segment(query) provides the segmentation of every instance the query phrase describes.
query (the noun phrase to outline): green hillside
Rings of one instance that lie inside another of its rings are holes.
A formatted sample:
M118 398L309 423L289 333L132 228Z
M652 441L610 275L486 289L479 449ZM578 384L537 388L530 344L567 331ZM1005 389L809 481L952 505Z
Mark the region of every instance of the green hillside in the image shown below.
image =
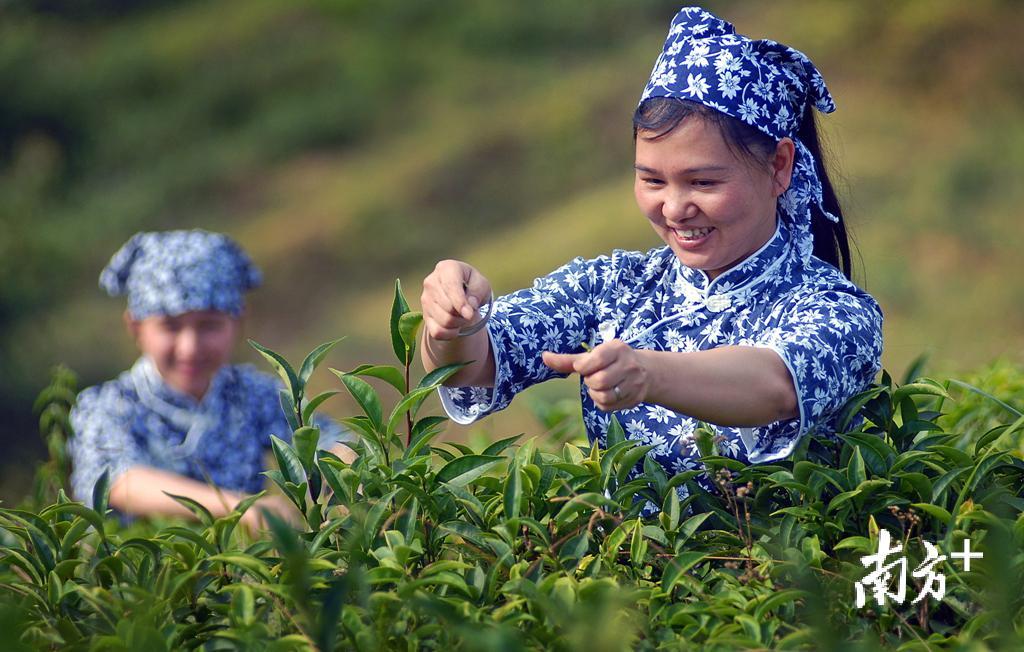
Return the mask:
M253 295L248 335L294 357L326 338L349 336L330 361L339 369L385 357L385 318L393 279L400 276L413 299L421 279L441 257L464 258L480 267L500 291L518 288L573 256L658 244L632 200L630 115L676 5L656 0L575 2L275 0L170 3L51 0L0 4L0 345L3 440L26 457L35 453L29 404L53 363L67 362L88 385L113 375L133 359L133 348L120 325L121 303L101 295L95 279L112 252L136 230L198 226L227 231L239 239L266 272L266 285ZM859 279L881 302L886 314L886 366L900 373L917 354L930 352L932 369L953 372L1005 355L1019 362L1024 341L1024 277L1016 272L1024 234L1019 222L1024 170L1024 4L1011 2L715 2L709 6L749 35L768 35L808 52L826 75L840 110L825 119L861 259ZM503 432L531 428L529 411L522 404L482 428ZM539 389L550 396L572 395L574 382ZM0 495L18 492L10 479Z

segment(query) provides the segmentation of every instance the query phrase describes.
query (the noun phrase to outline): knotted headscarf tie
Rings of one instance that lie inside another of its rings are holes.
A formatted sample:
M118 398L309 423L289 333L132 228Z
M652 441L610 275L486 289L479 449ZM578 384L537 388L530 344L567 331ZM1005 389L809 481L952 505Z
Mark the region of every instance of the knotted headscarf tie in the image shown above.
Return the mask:
M640 103L650 98L665 97L694 101L714 109L754 127L777 141L786 136L794 141L796 153L790 187L779 199L780 214L790 223L800 254L807 258L812 254L811 207L816 205L830 221L839 222L823 205L823 190L813 155L797 136L804 113L812 107L824 113L831 113L836 107L821 75L809 58L801 52L773 40L754 40L735 33L735 26L698 7L683 7L674 18L664 45L641 97Z

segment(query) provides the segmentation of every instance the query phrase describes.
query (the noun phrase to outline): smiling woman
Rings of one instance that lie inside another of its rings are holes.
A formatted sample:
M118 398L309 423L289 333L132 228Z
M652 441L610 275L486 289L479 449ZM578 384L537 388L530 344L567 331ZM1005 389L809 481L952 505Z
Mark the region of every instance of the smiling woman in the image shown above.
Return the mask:
M101 285L111 294L129 297L124 320L142 355L129 372L81 394L71 416L75 435L69 443L73 461L72 486L76 499L89 503L96 481L106 472L110 483L110 505L127 515L172 514L187 516L191 513L166 494L184 495L197 501L217 516L226 514L247 495L262 490L265 451L269 448L271 433L288 442L292 434L279 403L279 382L245 365L229 365L230 356L242 332L243 293L259 283L259 272L238 245L223 235L196 230L137 234L116 254L101 275ZM340 443L342 431L328 420L318 417L322 446L333 446L344 459L353 459L352 451ZM294 515L287 501L274 496L261 498L260 506L286 517ZM243 517L247 525L258 528L261 510L252 508Z
M486 276L463 261L441 261L423 283L424 360L428 369L455 361L475 360L450 379L441 399L454 420L466 423L506 406L519 391L558 375L579 373L584 421L591 439L604 445L613 412L623 425L628 438L652 447L648 454L672 473L701 467L694 432L701 421L715 426L721 452L745 462L760 463L787 457L807 432L835 433L837 413L846 400L869 384L881 365L881 313L875 300L848 280L849 256L842 216L819 157L813 111L830 112L835 108L819 72L804 54L773 41L752 39L736 34L732 25L699 8L684 8L676 15L634 117L636 202L666 246L645 252L618 251L592 260L577 258L525 289L497 299L485 330L462 336L492 290Z
M241 329L239 319L227 313L213 310L199 310L176 315L165 315L153 316L136 321L126 312L125 317L126 323L141 352L151 360L162 378L169 386L198 400L203 398L215 373L228 361Z

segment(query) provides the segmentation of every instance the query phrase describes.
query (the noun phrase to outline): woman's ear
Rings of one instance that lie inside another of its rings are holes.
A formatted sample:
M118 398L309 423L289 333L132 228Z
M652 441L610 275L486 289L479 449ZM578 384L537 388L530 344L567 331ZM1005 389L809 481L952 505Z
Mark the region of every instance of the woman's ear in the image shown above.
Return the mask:
M771 166L773 189L777 198L787 191L791 183L795 154L795 145L792 139L784 136L778 143L771 159Z
M126 330L133 340L137 342L139 333L139 321L133 319L129 311L125 310L122 316Z

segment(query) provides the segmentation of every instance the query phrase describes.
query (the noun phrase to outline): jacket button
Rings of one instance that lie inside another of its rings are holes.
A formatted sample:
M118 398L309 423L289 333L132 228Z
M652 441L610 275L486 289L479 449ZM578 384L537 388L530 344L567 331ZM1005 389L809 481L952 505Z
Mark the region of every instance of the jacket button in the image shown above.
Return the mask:
M728 296L720 295L712 295L706 299L706 306L709 311L716 313L724 311L731 307L731 300Z

